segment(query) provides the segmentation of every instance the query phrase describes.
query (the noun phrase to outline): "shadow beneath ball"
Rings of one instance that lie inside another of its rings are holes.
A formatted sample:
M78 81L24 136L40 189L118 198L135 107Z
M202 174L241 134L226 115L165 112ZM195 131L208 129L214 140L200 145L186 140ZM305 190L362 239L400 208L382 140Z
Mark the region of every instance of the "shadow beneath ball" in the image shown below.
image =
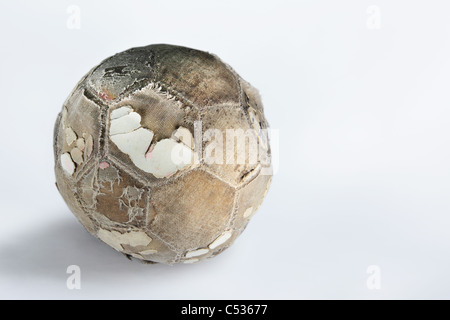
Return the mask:
M159 264L148 265L135 260L130 261L120 253L109 247L90 234L72 217L66 217L44 228L37 228L33 233L25 230L9 243L0 244L0 273L8 277L48 278L59 279L65 282L68 276L67 270L69 266L75 265L80 267L83 276L87 277L94 281L109 275L112 276L134 274L138 272L152 273L166 269L173 269L165 265Z

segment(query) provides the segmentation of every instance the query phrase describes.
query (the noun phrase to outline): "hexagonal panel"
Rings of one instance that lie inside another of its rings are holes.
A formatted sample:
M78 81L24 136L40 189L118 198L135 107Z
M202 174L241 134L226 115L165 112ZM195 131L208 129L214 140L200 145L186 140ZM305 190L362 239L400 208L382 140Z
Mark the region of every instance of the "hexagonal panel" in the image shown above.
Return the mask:
M128 223L131 225L139 227L145 225L147 212L148 189L134 177L120 169L116 165L110 161L105 161L100 163L100 167L98 173L99 192L96 197L97 201L97 211L112 221L120 223Z
M78 88L72 94L65 103L60 118L58 128L55 128L57 145L56 148L62 156L57 160L69 176L76 176L89 161L99 150L99 146L101 109L97 104L87 98L84 94L84 89Z
M198 113L191 108L176 100L170 99L166 95L156 91L153 86L146 86L120 101L119 103L112 105L109 111L109 115L114 110L124 106L129 106L141 116L141 125L155 133L153 139L157 141L166 138L170 138L174 130L181 126L188 128L193 132L194 121L198 118Z
M107 117L106 140L105 151L125 165L132 166L134 170L147 179L151 183L159 180L152 174L143 170L142 165L139 166L135 163L137 155L143 159L151 159L149 154L151 148L155 147L156 143L164 139L170 139L174 133L179 128L186 128L192 136L194 129L194 122L198 116L198 112L194 109L184 105L181 102L171 99L155 90L152 86L148 86L135 92L118 103L111 106L108 112ZM130 148L134 153L135 157L134 159L125 151L123 146L119 146L114 138L120 137L121 141L127 137L126 147L134 143L137 147ZM130 116L134 116L125 127L120 127L118 133L116 132L117 124L123 125ZM128 110L123 113L122 110Z
M239 186L247 174L256 168L259 161L257 154L258 154L257 147L258 141L253 129L250 125L243 109L235 106L219 106L208 108L208 112L202 113L203 149L204 158L210 158L212 163L205 161L209 169L226 181L235 186ZM240 152L238 146L239 142L238 138L229 137L227 140L228 129L237 134L239 129L244 136L245 149L244 155ZM223 154L221 164L215 157L216 153L208 151L216 148L221 149ZM232 159L231 163L227 163L227 149L232 154L234 149L235 157ZM218 130L218 133L207 139L209 130ZM256 154L255 159L251 158L251 154ZM218 146L218 141L220 144L220 137L222 142L222 146ZM239 156L243 156L244 161L239 160ZM250 139L253 139L254 144L250 143ZM248 138L244 135L248 134Z
M58 181L57 186L60 193L70 209L79 221L89 232L94 233L95 231L95 227L92 221L88 215L83 209L80 205L79 201L76 196L76 187L71 180L67 176L61 167L57 165L55 169L56 180Z
M164 185L152 189L151 202L156 212L155 216L149 227L152 232L159 235L161 239L173 245L182 251L208 246L220 234L224 231L232 214L235 193L234 189L213 176L200 170L194 170Z
M237 202L237 210L236 215L233 222L233 227L236 229L244 229L250 219L255 213L258 209L262 203L266 193L267 192L271 182L272 176L260 174L258 176L245 186L239 190Z
M123 245L124 252L136 258L141 259L145 261L167 263L171 264L176 262L177 255L176 251L171 249L168 245L159 239L154 236L150 234L152 241L146 246L140 246L134 247L127 245Z
M181 47L174 48L172 45L151 45L151 50L154 54L154 72L155 80L159 81L178 92L191 101L197 106L202 107L232 102L239 103L239 88L236 78L226 65L215 56L211 54L189 48Z
M96 179L98 169L98 165L94 164L90 169L86 170L86 172L82 174L77 184L77 194L79 195L81 204L88 210L96 210L96 199L98 192L98 185Z
M246 81L242 79L240 81L243 92L245 97L245 101L247 106L252 108L259 112L261 114L263 114L264 109L261 101L261 97L258 91L258 90L253 87Z

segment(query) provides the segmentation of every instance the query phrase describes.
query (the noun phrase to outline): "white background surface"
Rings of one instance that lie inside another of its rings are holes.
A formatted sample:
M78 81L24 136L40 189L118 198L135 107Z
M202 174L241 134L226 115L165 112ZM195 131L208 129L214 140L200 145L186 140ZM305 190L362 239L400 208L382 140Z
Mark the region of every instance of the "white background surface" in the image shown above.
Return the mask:
M317 0L313 1L11 1L0 1L0 20L1 160L0 207L0 298L47 298L250 299L356 298L367 299L392 298L450 298L450 292L450 140L450 6L448 1ZM52 143L53 124L63 102L77 82L89 69L108 56L129 48L154 43L166 43L183 45L215 53L261 91L271 127L280 131L280 167L265 202L244 233L230 249L213 259L194 265L147 265L129 261L87 233L71 214L54 186ZM81 267L81 290L68 290L66 268L73 263ZM381 290L368 290L366 269L373 264L381 269ZM80 7L81 29L67 29L68 5ZM368 8L375 4L381 13L380 29L370 29Z

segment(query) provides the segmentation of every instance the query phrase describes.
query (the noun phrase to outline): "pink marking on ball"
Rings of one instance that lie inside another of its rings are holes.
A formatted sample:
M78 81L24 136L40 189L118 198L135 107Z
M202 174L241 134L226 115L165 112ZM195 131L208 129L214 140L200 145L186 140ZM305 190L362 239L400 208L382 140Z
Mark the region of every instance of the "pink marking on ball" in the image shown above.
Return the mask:
M107 162L102 162L99 164L99 168L103 170L109 167L111 165Z
M145 158L149 160L150 159L151 159L153 155L152 156L152 152L153 150L155 145L151 145L148 150L146 154L145 153Z
M99 93L100 98L107 101L112 101L114 98L113 94L108 91L104 90Z

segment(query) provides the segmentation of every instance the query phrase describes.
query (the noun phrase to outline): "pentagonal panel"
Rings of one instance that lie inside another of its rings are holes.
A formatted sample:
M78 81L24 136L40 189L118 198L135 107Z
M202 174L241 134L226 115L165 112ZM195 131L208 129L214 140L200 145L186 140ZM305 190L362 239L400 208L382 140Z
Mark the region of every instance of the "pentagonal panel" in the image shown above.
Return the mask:
M117 54L103 61L86 79L86 83L91 90L96 93L97 97L107 103L110 101L117 100L128 93L147 85L153 77L153 73L151 65L151 52L145 48L134 48Z
M159 235L161 239L171 244L179 250L194 250L198 248L207 247L220 234L225 230L232 213L235 190L215 177L200 170L194 170L165 185L152 189L151 202L156 212L155 216L149 227L152 232Z

